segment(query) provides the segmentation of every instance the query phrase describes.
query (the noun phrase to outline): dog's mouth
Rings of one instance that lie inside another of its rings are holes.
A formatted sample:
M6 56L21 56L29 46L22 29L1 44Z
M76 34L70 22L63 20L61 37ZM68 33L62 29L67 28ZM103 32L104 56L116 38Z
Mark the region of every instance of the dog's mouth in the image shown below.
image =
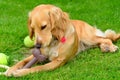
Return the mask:
M35 48L41 48L41 44L37 43L36 42Z

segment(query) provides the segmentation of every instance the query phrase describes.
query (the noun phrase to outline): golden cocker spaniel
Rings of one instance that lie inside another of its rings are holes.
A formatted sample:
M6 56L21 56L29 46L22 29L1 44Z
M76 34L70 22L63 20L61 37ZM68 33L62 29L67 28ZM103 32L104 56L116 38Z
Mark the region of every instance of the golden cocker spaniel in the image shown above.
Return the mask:
M84 21L76 20L70 20L68 14L64 12L59 8L55 6L51 5L40 5L36 7L29 13L28 25L29 33L31 38L35 37L35 44L40 45L41 45L40 52L41 50L42 55L43 55L47 56L50 62L47 63L43 65L32 67L33 68L21 69L21 68L30 61L33 57L33 55L19 62L15 65L9 68L5 73L6 76L13 76L17 77L29 74L30 73L38 72L43 71L53 70L63 65L69 60L79 53L81 51L83 51L88 48L96 46L99 46L102 52L114 52L119 48L113 44L112 41L115 41L120 38L120 34L116 34L115 32L111 30L107 30L104 32L103 32L100 30L91 26L85 22Z

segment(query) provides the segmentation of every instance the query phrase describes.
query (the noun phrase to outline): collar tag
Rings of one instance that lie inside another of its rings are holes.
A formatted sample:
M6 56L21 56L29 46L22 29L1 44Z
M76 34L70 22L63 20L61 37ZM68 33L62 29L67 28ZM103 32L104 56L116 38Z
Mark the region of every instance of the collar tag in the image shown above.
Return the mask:
M64 37L62 37L60 41L63 43L65 43L66 42L66 38Z

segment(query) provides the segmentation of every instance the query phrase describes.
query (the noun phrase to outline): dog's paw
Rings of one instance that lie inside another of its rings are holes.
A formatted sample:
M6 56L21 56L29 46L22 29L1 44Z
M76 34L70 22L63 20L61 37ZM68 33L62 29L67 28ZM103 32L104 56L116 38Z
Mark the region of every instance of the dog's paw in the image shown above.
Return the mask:
M108 45L102 44L100 46L101 51L104 52L109 52L110 49Z
M20 77L25 75L29 73L29 70L27 69L19 69L21 70L17 70L12 73L13 76L16 77Z
M110 52L114 52L118 50L119 49L118 46L112 45L114 46L110 46Z
M3 75L7 76L8 77L12 77L10 76L16 77L20 77L26 75L30 73L30 69L19 69L9 68L6 72L5 71Z
M110 45L112 46L105 44L101 44L100 47L102 52L114 52L118 50L118 47L114 45Z
M6 75L4 76L11 77L13 72L15 71L11 69L8 69L4 74Z

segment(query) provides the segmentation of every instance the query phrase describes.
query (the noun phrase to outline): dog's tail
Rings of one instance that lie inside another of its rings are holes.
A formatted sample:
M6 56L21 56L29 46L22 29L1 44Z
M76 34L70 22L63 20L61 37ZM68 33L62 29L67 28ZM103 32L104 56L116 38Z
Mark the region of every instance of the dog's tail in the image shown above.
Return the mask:
M107 29L105 32L106 39L107 38L113 40L111 41L115 41L119 39L120 39L120 33L118 34L114 31L110 29Z

